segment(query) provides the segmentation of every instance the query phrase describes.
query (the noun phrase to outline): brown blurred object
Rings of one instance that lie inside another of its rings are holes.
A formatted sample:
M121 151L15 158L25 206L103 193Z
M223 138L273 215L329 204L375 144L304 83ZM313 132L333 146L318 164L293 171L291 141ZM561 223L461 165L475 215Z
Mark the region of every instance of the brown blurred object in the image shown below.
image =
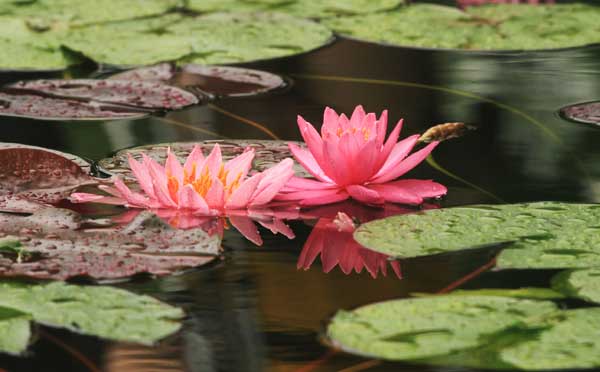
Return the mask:
M434 126L425 131L418 141L425 143L429 143L435 141L444 141L446 140L460 137L466 134L468 131L477 129L476 127L468 125L464 123L460 122L454 122L450 123L445 123Z
M105 363L104 370L107 372L182 372L187 371L181 358L182 352L180 346L166 344L158 345L154 347L123 343L119 343L113 345L108 348L105 356Z

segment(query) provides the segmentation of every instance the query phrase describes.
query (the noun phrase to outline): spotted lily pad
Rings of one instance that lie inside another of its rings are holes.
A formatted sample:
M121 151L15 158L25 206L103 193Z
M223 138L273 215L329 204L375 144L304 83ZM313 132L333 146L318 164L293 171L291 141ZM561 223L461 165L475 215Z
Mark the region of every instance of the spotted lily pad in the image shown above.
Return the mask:
M552 279L552 286L555 290L560 292L567 296L578 298L591 302L600 303L600 269L596 268L594 269L572 270L561 272Z
M41 80L20 82L0 89L0 115L28 117L49 120L116 119L140 116L146 115L157 111L179 109L199 102L195 95L184 90L157 82L106 80L76 79L74 80Z
M367 223L359 227L355 233L355 238L358 242L371 249L398 257L414 257L473 248L505 242L514 242L501 252L498 258L498 266L502 268L553 268L600 267L600 240L599 235L600 205L592 204L571 204L555 202L540 202L508 205L483 205L425 211L417 214L397 216Z
M211 98L216 97L244 96L258 94L284 87L285 83L281 77L264 71L224 66L206 66L190 64L183 65L178 68L173 63L163 63L157 65L130 70L113 75L108 79L164 82L168 84L192 91L201 97Z
M596 21L600 16L600 7L592 5L574 4L540 5L512 4L496 4L470 8L465 12L455 8L429 4L416 4L403 7L396 11L392 12L327 19L325 23L335 31L342 34L364 40L401 46L433 48L477 50L521 50L562 48L586 45L600 42L600 24ZM372 27L375 23L379 27Z
M68 48L81 53L99 63L122 66L145 65L161 62L178 60L184 62L203 64L217 64L243 62L286 56L312 50L330 41L332 35L329 29L322 25L306 20L281 14L255 13L241 14L222 14L218 13L193 17L174 14L140 20L133 20L80 28L70 31L64 43Z
M26 18L31 27L40 30L45 30L52 27L80 26L92 23L99 23L151 16L164 13L181 5L181 0L132 0L124 3L120 0L95 0L92 7L89 3L76 0L37 0L25 2L12 2L12 6L5 5L5 12Z
M558 308L551 302L489 296L467 295L463 296L436 296L423 298L388 301L365 306L351 311L339 311L328 325L327 334L335 346L352 353L392 360L412 360L445 355L479 346L489 336L505 330L527 321L530 317L536 317L555 312Z
M547 329L543 331L535 338L509 346L499 351L499 356L501 360L515 368L527 370L570 370L588 368L598 368L600 364L600 340L599 336L600 324L600 308L586 308L560 312L544 320L547 325Z
M238 155L242 154L246 148L250 147L256 149L256 154L253 165L253 170L258 171L263 171L271 167L286 158L292 157L288 147L288 142L281 141L259 140L211 140L200 142L181 142L157 144L141 146L122 150L116 153L113 157L100 160L98 163L99 168L105 173L112 175L122 175L125 179L134 182L135 178L129 166L128 161L129 154L139 161L144 153L161 164L165 164L168 147L181 161L185 160L195 145L199 145L206 155L217 143L221 147L222 155L224 160L229 160ZM301 167L295 164L294 168L296 176L303 177L311 176Z
M600 125L600 100L595 102L590 102L578 104L573 105L565 107L560 110L560 115L564 118L573 121L588 124L593 124Z
M54 204L64 199L75 189L84 185L97 183L89 176L91 165L84 160L73 155L43 148L18 144L0 143L0 211L10 212L27 213L44 208L40 203L47 204Z
M29 27L24 19L5 15L0 15L0 24L2 24L2 32L0 35L0 47L2 51L0 54L0 70L61 70L79 61L74 56L64 52L61 48L60 37L62 33L54 32L48 32L42 33L36 32Z
M301 17L316 18L320 18L333 17L343 15L350 15L363 14L383 11L392 9L403 3L403 0L290 0L258 0L254 1L236 0L188 0L186 7L194 11L205 12L225 11L232 12L270 11L279 12Z
M66 209L48 208L36 212L29 216L22 216L4 213L0 214L0 233L8 241L18 241L22 250L20 256L10 252L0 252L0 276L9 277L23 276L44 279L65 279L76 276L86 276L99 280L126 278L139 273L148 273L156 275L165 275L185 269L200 266L213 261L220 254L220 240L217 234L210 235L201 229L180 230L173 228L149 212L142 213L127 224L107 224L103 221L85 220L77 213Z
M177 331L180 327L179 321L184 315L180 309L168 305L148 296L136 295L127 291L111 287L70 285L62 282L55 282L44 285L5 281L0 284L0 339L0 351L12 353L20 353L25 349L29 340L29 320L49 326L65 328L75 332L96 336L113 340L133 342L144 344L151 344Z

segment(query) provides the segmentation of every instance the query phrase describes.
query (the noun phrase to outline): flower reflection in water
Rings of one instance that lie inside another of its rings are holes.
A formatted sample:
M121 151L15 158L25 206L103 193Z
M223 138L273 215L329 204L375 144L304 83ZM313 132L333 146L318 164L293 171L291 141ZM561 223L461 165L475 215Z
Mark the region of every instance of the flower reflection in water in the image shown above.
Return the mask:
M359 224L377 219L400 214L412 213L418 210L394 204L386 204L381 208L373 208L350 201L333 205L325 206L309 210L302 214L302 219L318 219L310 235L304 245L297 264L298 269L308 270L318 256L320 256L324 273L328 273L337 265L346 275L353 272L360 273L365 269L374 279L380 274L387 277L388 263L397 278L402 278L400 263L392 260L386 255L368 250L353 239L353 231ZM423 205L427 209L436 207L432 205Z

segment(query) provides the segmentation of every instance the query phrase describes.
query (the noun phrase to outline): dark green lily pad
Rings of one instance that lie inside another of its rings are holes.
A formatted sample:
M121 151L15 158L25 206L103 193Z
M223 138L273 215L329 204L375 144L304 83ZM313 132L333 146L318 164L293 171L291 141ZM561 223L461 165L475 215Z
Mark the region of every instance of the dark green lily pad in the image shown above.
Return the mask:
M444 355L479 346L486 336L492 335L524 322L531 318L555 312L557 308L552 302L527 300L504 297L466 295L464 296L436 296L424 298L396 300L368 305L349 312L341 311L336 314L328 326L327 333L334 345L352 353L392 360L412 360Z
M333 17L343 15L353 15L370 13L393 9L404 2L403 0L288 0L257 0L253 1L241 0L188 0L186 7L191 10L202 12L243 12L268 11L279 12L301 17L314 18L322 18Z
M178 60L185 63L210 64L217 64L243 62L286 56L312 50L329 42L332 37L331 31L324 26L310 21L280 14L270 14L266 13L222 14L218 13L194 17L172 14L160 17L126 21L80 28L71 30L64 41L66 47L81 53L99 63L124 66L145 65L166 61Z
M586 45L600 42L600 24L596 21L600 16L600 7L591 5L577 4L542 5L510 4L497 4L475 7L471 7L465 12L455 8L428 4L416 4L407 6L393 12L327 19L323 21L336 32L363 40L401 46L450 49L481 50L529 50L562 48Z
M498 353L501 360L516 368L527 370L552 370L557 369L570 370L588 368L596 368L600 366L600 308L586 308L573 310L563 311L543 320L548 325L546 330L530 340L513 345L509 345Z
M252 140L210 140L199 142L182 142L158 144L141 146L122 150L116 153L113 157L100 160L98 165L102 172L112 175L121 175L127 180L134 181L135 179L128 163L128 156L131 155L137 160L141 159L142 153L154 159L161 164L165 164L168 147L176 155L181 162L185 160L195 145L199 145L206 155L211 151L215 144L219 144L221 148L223 159L228 160L243 153L246 148L250 147L255 149L256 153L253 165L253 170L258 171L263 171L284 159L292 157L288 147L288 141ZM311 177L300 165L295 164L294 168L296 176L303 177Z
M560 292L569 297L573 297L596 303L600 303L600 269L588 269L584 270L572 270L561 272L552 279L552 285L553 289Z
M592 204L571 204L555 202L540 202L508 205L482 205L426 211L418 214L396 216L367 223L359 227L355 233L355 239L364 246L379 252L399 257L415 257L479 247L507 242L514 242L502 251L498 258L497 266L501 268L571 268L600 266L600 205Z
M49 326L64 328L80 333L115 340L147 344L151 344L177 331L181 326L179 321L184 315L182 310L168 305L148 296L137 295L117 288L98 286L80 286L57 282L41 285L16 282L1 282L0 287L0 317L7 312L7 319L0 318L0 350L13 353L23 352L29 338L29 320ZM22 315L9 317L11 308L13 313ZM10 334L3 329L14 331L16 333ZM3 307L9 310L2 311Z

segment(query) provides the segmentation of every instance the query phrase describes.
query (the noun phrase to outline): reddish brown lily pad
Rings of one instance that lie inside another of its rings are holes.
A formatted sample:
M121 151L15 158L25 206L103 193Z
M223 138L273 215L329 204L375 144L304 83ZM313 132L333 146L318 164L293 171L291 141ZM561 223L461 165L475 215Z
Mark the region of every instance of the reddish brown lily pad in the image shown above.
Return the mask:
M280 76L263 71L243 68L223 66L206 66L194 64L187 64L177 68L174 64L164 63L157 65L130 70L114 75L108 79L143 81L153 81L164 82L193 92L203 98L245 96L259 94L284 87L286 83Z
M126 278L139 273L147 273L157 275L166 275L183 269L200 266L213 261L220 254L220 238L216 235L211 236L202 229L179 230L173 228L149 212L142 212L129 223L121 225L104 225L99 221L86 221L77 213L69 210L56 208L47 208L25 217L12 214L0 214L0 234L7 239L15 239L21 242L20 255L2 253L0 259L0 277L19 277L23 276L41 279L66 279L78 276L86 276L98 280L112 280Z
M91 166L84 160L73 155L33 146L8 143L0 143L0 211L7 211L23 213L28 213L42 208L41 203L54 204L65 198L75 189L81 186L97 183L89 174Z
M195 95L182 89L157 82L106 80L78 79L74 80L40 80L19 82L7 87L0 89L0 115L15 116L53 120L74 119L78 120L91 119L116 119L137 117L160 111L180 109L199 102Z
M569 120L582 123L600 125L600 101L596 101L594 102L590 102L577 104L565 107L560 110L561 116Z
M104 172L110 175L121 175L127 180L133 181L135 180L128 163L128 156L131 155L136 159L140 161L142 153L154 159L161 164L165 163L168 147L178 157L180 161L184 161L195 145L199 145L206 155L211 151L215 144L219 144L221 148L223 159L228 160L243 153L246 148L255 148L256 154L253 164L253 170L258 171L263 171L271 167L286 158L291 158L292 154L289 150L288 145L289 141L261 140L211 140L199 142L179 142L148 145L125 149L118 152L112 157L103 159L98 162L99 168ZM312 177L300 166L295 163L294 168L296 176L301 177Z

